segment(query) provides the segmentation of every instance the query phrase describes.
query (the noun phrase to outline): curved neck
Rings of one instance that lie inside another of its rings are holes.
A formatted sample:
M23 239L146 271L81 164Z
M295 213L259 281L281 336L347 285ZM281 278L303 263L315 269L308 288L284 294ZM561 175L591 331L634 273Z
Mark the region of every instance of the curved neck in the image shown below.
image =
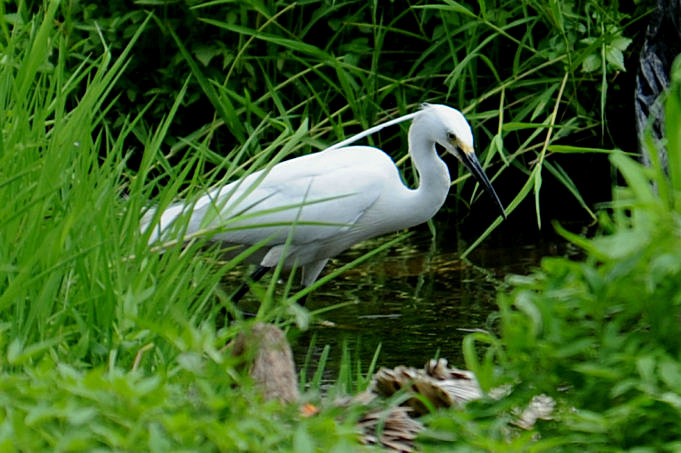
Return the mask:
M419 210L423 210L428 219L443 205L449 190L451 181L447 166L443 160L438 156L434 141L426 130L419 125L418 117L409 128L409 152L413 161L419 177L419 186L412 192Z

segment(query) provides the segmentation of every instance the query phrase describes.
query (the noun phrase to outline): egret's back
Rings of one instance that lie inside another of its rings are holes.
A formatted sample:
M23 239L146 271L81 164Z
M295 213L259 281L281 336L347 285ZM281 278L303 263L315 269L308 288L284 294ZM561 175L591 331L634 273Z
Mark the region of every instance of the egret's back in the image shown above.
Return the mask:
M211 240L220 241L228 245L251 245L266 241L265 250L283 246L289 239L289 255L297 257L299 266L318 259L323 255L333 256L356 242L358 237L371 237L374 224L362 225L360 220L387 189L392 193L403 188L396 168L390 157L382 151L372 147L354 146L315 153L279 163L270 169L256 172L242 179L211 191L192 204L178 203L169 206L163 213L158 224L150 238L151 243L181 231L186 222L185 234L195 234L203 230L212 231ZM152 212L143 228L148 227ZM271 256L271 261L282 257L280 252L278 257Z

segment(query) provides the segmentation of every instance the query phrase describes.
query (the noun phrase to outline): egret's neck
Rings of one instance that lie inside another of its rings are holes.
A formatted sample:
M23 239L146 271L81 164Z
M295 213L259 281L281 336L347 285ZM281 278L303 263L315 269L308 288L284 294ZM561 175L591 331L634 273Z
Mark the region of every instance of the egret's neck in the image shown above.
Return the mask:
M430 218L444 204L451 182L447 166L443 160L438 156L435 143L428 132L415 121L409 129L409 150L419 178L419 186L412 192L419 207L428 212L423 214Z

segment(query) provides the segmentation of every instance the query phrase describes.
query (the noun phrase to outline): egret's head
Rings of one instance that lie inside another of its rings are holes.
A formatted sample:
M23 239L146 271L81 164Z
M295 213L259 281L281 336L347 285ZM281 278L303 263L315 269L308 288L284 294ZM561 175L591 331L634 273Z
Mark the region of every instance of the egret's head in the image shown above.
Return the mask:
M430 124L430 130L436 143L452 154L467 167L476 179L488 192L500 208L503 218L506 218L505 210L489 180L485 174L474 152L472 131L470 126L463 114L456 109L443 105L424 104L422 112L423 116Z
M435 137L436 142L448 151L458 157L458 152L469 153L473 153L473 134L470 126L463 114L459 111L453 108L443 105L424 104L423 109L423 113L431 117L431 121L436 123L431 131L435 133Z

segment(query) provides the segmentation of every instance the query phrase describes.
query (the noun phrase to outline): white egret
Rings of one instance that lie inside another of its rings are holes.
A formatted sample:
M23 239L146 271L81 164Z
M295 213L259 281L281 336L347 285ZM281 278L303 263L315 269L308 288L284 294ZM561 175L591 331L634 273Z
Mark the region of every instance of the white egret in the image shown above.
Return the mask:
M360 241L420 224L432 218L445 202L451 183L447 165L439 156L435 144L439 145L460 160L491 195L505 217L504 208L474 153L472 131L463 114L449 106L425 104L421 110L406 117L413 118L408 135L410 155L418 174L419 184L414 190L404 185L394 161L382 150L367 146L342 146L346 141L325 150L278 163L269 169L255 172L239 180L212 190L193 203L179 202L171 205L158 216L153 210L146 214L142 222L143 232L157 219L148 241L168 240L172 231L190 234L207 229L218 229L209 239L224 243L235 254L254 244L265 244L246 259L260 266L251 278L255 280L283 260L283 270L301 266L303 286L309 286L314 282L329 260ZM179 217L187 221L182 228L170 228ZM243 287L234 299L240 298L248 287Z

